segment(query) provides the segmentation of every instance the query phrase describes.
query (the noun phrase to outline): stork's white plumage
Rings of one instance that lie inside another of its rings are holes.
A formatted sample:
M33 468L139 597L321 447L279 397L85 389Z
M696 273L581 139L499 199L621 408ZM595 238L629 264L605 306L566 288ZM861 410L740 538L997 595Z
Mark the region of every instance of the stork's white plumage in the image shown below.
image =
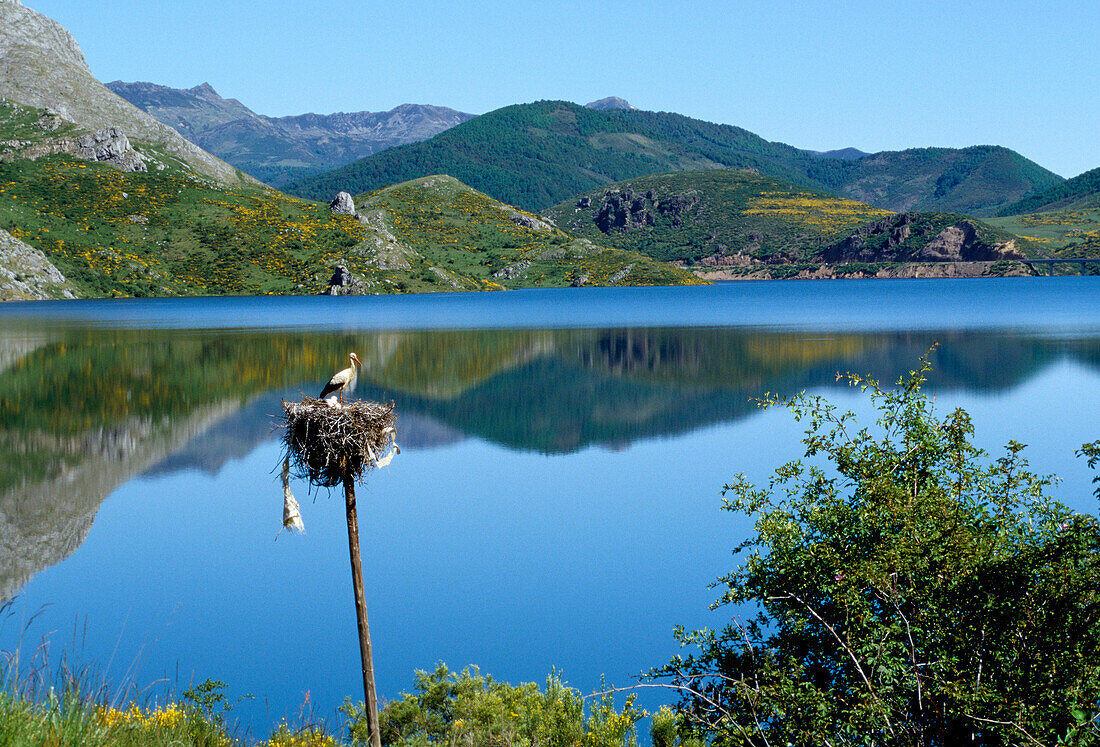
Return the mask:
M357 373L356 366L362 365L356 354L353 352L348 355L352 365L334 374L325 386L318 398L323 399L330 394L335 393L342 402L342 393L350 387L354 388L353 384L357 377Z

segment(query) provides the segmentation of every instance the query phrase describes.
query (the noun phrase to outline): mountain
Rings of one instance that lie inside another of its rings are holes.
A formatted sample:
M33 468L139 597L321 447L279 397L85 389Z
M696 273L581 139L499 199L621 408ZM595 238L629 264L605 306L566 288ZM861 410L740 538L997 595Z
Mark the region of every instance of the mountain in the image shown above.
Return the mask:
M292 179L333 169L392 146L424 140L476 116L444 107L410 104L404 104L386 112L337 113L330 115L307 114L275 118L257 114L235 99L224 99L207 83L188 89L177 89L145 82L115 81L107 84L108 88L160 121L176 129L192 142L269 184L279 186Z
M447 173L500 200L531 210L544 210L572 196L614 182L655 173L723 168L755 168L767 175L896 211L928 209L988 215L1035 191L1056 184L1061 178L1008 149L986 145L963 149L928 148L875 154L856 159L824 158L786 144L771 142L740 128L706 122L670 113L617 109L597 110L562 101L544 101L502 108L456 126L424 142L392 148L336 170L285 185L286 191L316 199L338 190L365 191L434 173Z
M602 244L638 251L665 261L700 261L706 258L725 264L801 255L804 248L828 243L869 222L890 215L887 211L806 188L750 170L722 170L678 172L640 177L593 190L559 204L544 213L563 229Z
M595 285L674 285L700 282L690 274L635 252L604 247L586 239L574 239L544 220L488 197L449 176L436 175L399 184L356 198L358 221L375 231L375 236L347 252L348 268L371 283L402 290L418 291Z
M1010 205L1000 211L999 215L1007 216L1058 210L1067 210L1100 207L1100 168L1096 168L1065 181L1054 185Z
M90 133L114 130L125 137L154 169L176 162L194 173L228 185L250 183L250 179L231 166L184 139L176 132L113 93L93 77L75 40L60 24L26 7L18 0L0 0L0 97L6 100L54 112L63 119Z
M236 99L224 99L207 83L188 89L177 89L146 82L125 82L117 80L105 84L110 90L173 129L194 143L196 135L218 126L241 119L259 117Z

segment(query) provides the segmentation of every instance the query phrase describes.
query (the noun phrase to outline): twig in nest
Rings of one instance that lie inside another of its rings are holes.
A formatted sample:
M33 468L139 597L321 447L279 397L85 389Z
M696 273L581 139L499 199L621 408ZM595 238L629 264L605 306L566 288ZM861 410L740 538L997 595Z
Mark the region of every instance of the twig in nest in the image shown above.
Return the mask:
M332 488L347 479L361 481L365 472L376 467L385 466L399 450L395 442L395 426L394 405L360 401L334 407L322 400L306 397L300 403L284 401L284 446L297 475L308 478L313 484Z

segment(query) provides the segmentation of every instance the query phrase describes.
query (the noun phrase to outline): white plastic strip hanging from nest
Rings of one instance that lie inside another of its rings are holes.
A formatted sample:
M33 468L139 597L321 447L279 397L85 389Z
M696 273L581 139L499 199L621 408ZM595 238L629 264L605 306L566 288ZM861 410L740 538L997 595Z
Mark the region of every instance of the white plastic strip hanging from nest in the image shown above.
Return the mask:
M387 449L387 441L390 448L388 454L380 458L376 455L371 447L367 445L368 454L375 468L382 468L388 466L396 454L400 454L400 449L395 440L395 429L392 425L383 429L383 445L381 451L384 453Z
M284 497L283 520L283 527L293 532L304 532L304 524L301 517L299 504L291 492L289 485L289 477L290 459L288 452L282 468L282 481Z
M293 532L305 532L304 523L301 517L299 504L289 488L290 458L289 451L284 459L281 475L284 497L283 520L283 528ZM375 468L382 468L388 466L396 455L400 453L400 449L396 442L395 428L391 426L383 429L383 445L381 451L386 455L380 458L368 444L367 448L368 454L372 463Z

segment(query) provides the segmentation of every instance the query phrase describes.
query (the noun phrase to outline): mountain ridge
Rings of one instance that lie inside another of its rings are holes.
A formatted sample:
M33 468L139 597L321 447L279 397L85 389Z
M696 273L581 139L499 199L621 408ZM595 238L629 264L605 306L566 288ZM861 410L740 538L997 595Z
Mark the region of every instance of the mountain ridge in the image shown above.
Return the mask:
M1100 207L1100 166L1041 191L1008 206L998 214L1003 217L1022 214L1091 207Z
M602 185L655 173L723 168L755 168L765 174L893 211L926 210L989 214L1026 195L1061 181L1060 177L1008 149L997 146L973 146L965 149L923 148L878 153L855 159L825 158L784 143L772 142L742 128L711 123L672 113L622 109L596 110L563 101L543 101L504 107L461 124L420 143L397 146L336 170L283 185L288 192L316 198L340 189L365 191L432 173L447 173L502 201L531 210L541 210Z
M272 117L256 113L236 99L222 97L207 81L189 89L177 89L145 81L125 82L116 80L107 84L108 88L160 121L177 129L191 141L276 188L290 179L335 168L389 147L425 139L476 116L445 107L419 104L403 104L383 112L338 112L331 114L309 113L279 117Z

